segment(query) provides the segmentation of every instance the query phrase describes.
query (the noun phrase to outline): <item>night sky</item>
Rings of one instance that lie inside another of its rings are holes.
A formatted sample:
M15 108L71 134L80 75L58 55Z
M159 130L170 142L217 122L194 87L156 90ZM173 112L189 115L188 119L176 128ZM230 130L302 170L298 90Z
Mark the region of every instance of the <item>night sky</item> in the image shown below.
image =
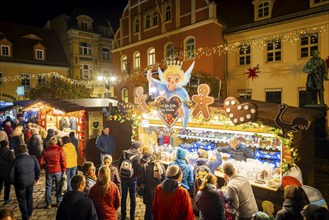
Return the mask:
M121 16L124 8L127 4L128 0L32 0L28 1L14 0L3 1L1 7L0 20L37 27L43 27L48 20L62 14L73 15L82 14L86 14L92 17L96 21L105 21L109 20L114 27L118 27L119 19Z

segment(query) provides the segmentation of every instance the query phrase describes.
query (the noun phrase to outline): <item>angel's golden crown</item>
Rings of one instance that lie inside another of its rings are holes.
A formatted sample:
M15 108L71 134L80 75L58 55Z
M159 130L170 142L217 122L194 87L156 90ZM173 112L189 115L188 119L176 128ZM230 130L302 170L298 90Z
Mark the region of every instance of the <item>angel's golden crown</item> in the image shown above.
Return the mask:
M167 62L166 60L168 68L170 66L176 66L180 69L181 69L183 62L179 61L181 60L177 60L174 58L167 58Z

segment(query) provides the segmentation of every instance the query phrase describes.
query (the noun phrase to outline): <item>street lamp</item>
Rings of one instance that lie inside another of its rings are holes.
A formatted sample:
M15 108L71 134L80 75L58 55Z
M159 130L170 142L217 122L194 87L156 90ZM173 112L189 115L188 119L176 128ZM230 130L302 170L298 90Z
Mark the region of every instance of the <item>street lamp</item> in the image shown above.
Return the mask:
M106 93L105 97L106 96L105 98L110 98L109 95L110 86L113 85L117 78L116 77L116 76L111 75L107 74L106 75L102 76L104 75L99 75L97 78L98 81L104 81L105 83Z

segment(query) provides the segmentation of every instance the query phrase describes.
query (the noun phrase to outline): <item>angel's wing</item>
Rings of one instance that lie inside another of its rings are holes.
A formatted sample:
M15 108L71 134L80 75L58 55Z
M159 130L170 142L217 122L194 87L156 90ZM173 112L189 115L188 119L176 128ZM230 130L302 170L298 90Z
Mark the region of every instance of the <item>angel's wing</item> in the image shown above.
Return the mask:
M186 86L189 82L191 77L191 73L194 67L195 61L193 61L193 62L186 72L185 71L184 78L181 82L180 82L176 85L178 86Z

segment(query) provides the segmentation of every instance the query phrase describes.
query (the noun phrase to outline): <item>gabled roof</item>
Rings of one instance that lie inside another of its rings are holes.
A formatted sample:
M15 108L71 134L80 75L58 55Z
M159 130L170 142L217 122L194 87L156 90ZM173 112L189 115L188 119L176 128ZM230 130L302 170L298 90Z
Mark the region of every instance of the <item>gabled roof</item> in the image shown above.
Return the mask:
M65 54L62 46L54 30L49 30L28 26L20 25L12 23L4 22L0 21L0 40L5 38L12 43L12 57L6 57L0 56L0 61L8 62L23 63L52 66L69 67L69 63ZM45 47L45 60L38 60L34 59L34 54L33 47L39 43Z

